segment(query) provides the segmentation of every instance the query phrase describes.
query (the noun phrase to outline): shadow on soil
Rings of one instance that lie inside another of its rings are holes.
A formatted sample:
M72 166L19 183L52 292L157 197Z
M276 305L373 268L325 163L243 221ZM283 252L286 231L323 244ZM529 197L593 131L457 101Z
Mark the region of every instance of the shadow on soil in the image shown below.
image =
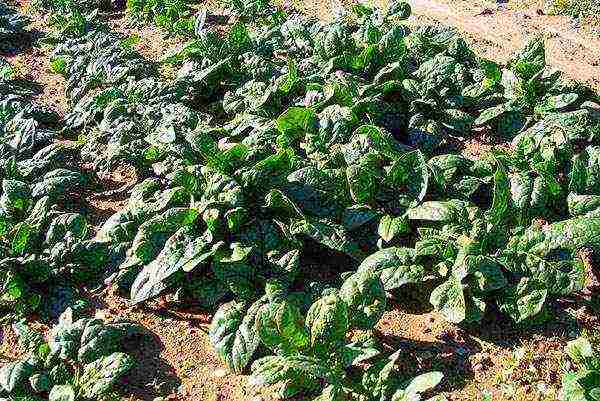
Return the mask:
M440 387L441 391L452 391L462 389L475 376L469 358L483 351L489 351L486 343L494 347L511 349L520 346L527 341L544 338L553 338L566 341L580 335L582 329L593 330L598 324L600 293L588 299L572 298L548 303L546 318L528 325L518 325L491 304L486 315L482 321L471 325L448 325L449 329L443 331L436 336L436 341L428 342L418 341L393 334L384 334L378 331L377 336L381 342L391 352L403 349L401 370L409 376L429 371L439 371L444 373L445 378ZM429 294L436 283L432 282L424 287L422 283L414 288L406 286L399 292L395 292L389 303L390 307L405 313L418 315L430 313L433 309L429 302ZM580 310L584 308L586 318L577 318L570 310Z
M10 81L11 89L13 93L19 94L26 98L36 96L42 93L43 87L41 84L27 79L22 79L18 78Z
M465 342L452 340L435 342L415 341L395 335L384 335L376 333L383 346L391 352L403 350L399 362L399 370L408 380L420 374L431 371L439 371L443 373L445 378L437 390L446 391L452 391L465 386L475 375L468 357L481 351L480 346L474 341Z
M8 57L17 55L26 51L32 48L37 42L39 40L44 37L44 33L38 30L32 30L25 32L19 36L18 40L9 40L0 44L0 56Z
M133 356L137 362L135 366L120 384L123 393L133 397L132 399L147 401L151 401L157 397L167 395L173 393L181 384L180 378L178 378L174 369L166 360L160 357L164 345L158 336L148 330L144 330L139 338L125 345L126 352Z
M552 338L560 337L567 338L578 336L583 329L592 329L597 322L597 309L594 313L593 304L574 298L569 298L564 300L549 302L546 311L539 320L532 320L527 324L516 324L506 316L492 306L486 315L483 321L475 325L460 327L465 334L502 347L511 347L519 346L523 341L532 340L539 337ZM584 308L586 317L579 318L569 311Z
M134 323L138 329L135 334L127 338L123 344L123 351L132 356L136 362L134 368L115 386L121 394L127 394L128 399L143 401L151 401L158 397L162 397L176 392L181 383L172 365L165 359L160 356L165 347L159 336L135 321L125 318L124 320ZM109 304L104 300L105 292L92 293L82 290L82 295L88 300L95 310L103 310L110 309Z
M439 335L436 341L420 341L393 334L384 334L378 331L376 334L382 345L390 352L403 351L400 360L400 370L408 379L429 371L439 371L443 373L445 378L437 390L446 391L452 391L463 387L475 377L469 358L482 350L480 344L468 336L460 336L453 332L444 332ZM425 283L411 284L403 286L401 291L393 291L391 299L388 300L389 307L409 314L418 315L430 313L433 309L429 301L429 295L438 283L430 281Z
M163 306L157 307L151 307L144 305L140 306L145 313L151 314L164 319L170 319L182 322L187 322L190 327L204 330L210 323L212 319L212 314L215 311L209 311L199 306L197 306L190 308L189 305L184 305L176 303L168 303Z

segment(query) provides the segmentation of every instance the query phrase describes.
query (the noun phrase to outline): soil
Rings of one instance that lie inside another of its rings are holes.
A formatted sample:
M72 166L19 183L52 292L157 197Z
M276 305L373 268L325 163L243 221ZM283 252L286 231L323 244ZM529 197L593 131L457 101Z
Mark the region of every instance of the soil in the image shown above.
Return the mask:
M133 355L140 360L137 367L123 384L131 396L130 400L152 400L156 397L163 396L170 400L182 400L233 401L248 399L245 379L241 377L233 377L227 371L225 366L211 349L207 334L211 316L200 311L188 311L174 310L159 302L143 307L130 306L127 301L110 291L95 300L99 306L97 316L113 318L121 317L138 323L147 330L148 340ZM148 378L156 378L150 382Z
M592 331L599 328L598 313L575 301L555 306L553 321L524 330L507 322L492 319L477 327L461 327L447 323L442 316L426 307L428 301L411 294L403 294L394 301L394 307L384 315L377 328L383 342L394 349L404 348L403 365L407 371L441 370L447 375L442 388L450 400L549 400L559 399L560 378L567 367L563 350L565 343L585 330ZM161 397L165 400L218 401L268 401L274 398L269 393L257 393L247 384L247 377L230 373L209 344L207 333L211 315L199 310L179 310L163 302L156 302L144 307L130 305L127 300L110 291L88 295L97 306L97 316L109 319L124 318L139 323L147 331L147 340L131 352L140 360L137 367L122 385L127 400L151 401ZM573 77L600 90L600 39L588 31L574 29L570 18L540 15L537 4L499 6L488 1L413 0L413 15L409 23L433 22L450 25L460 29L479 54L504 63L529 35L539 33L547 37L548 61ZM48 49L32 48L8 57L22 76L39 84L42 90L36 98L62 114L69 108L64 96L64 80L49 71ZM157 61L164 50L180 43L181 39L166 36L159 30L148 25L138 29L130 24L123 15L115 15L109 22L111 28L126 35L137 34L140 38L135 48L149 60ZM126 198L118 197L101 198L90 196L88 201L93 206L98 222L126 205ZM0 360L18 357L21 353L9 326L0 329ZM478 156L495 146L504 145L492 137L481 136L464 141L465 154ZM313 0L304 0L306 11L325 19L330 18L332 9L329 3ZM134 179L126 169L102 178L115 188ZM42 33L46 29L43 20L33 23ZM26 11L28 1L19 3ZM45 326L38 326L43 333Z
M137 36L139 39L134 47L146 60L158 62L164 54L165 50L172 48L182 43L182 39L176 36L170 35L163 31L148 23L136 24L129 19L123 12L112 16L108 23L111 29L126 36Z

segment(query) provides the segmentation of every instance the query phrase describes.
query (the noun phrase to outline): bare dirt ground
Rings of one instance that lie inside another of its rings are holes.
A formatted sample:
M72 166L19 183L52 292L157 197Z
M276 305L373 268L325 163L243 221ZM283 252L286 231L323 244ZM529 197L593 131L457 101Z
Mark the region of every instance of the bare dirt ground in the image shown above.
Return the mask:
M48 107L61 116L68 110L68 103L65 94L65 81L62 76L52 73L50 69L50 60L49 58L51 50L47 47L42 47L29 44L13 54L3 55L11 64L15 70L17 77L36 84L35 86L40 89L34 98L35 101ZM38 18L32 18L32 23L29 28L31 35L30 39L34 41L42 38L48 33L48 27L44 19ZM29 15L30 0L23 1L11 1L9 5L17 7L20 12L24 15Z
M136 35L139 39L134 47L143 57L150 61L159 61L160 57L164 54L165 49L171 48L176 46L182 42L182 38L167 34L149 23L135 24L126 17L122 12L113 16L108 22L111 29L124 35L129 36Z
M503 321L488 321L479 327L459 327L447 323L427 306L427 299L409 298L397 300L394 308L385 314L378 327L380 338L390 346L407 350L403 359L405 369L418 371L439 369L447 375L442 387L450 400L497 401L514 400L547 401L559 399L560 378L566 364L563 349L566 342L586 330L597 330L600 325L597 312L576 303L556 308L556 319L535 328L522 329ZM97 315L108 318L126 318L142 325L147 331L149 339L134 352L141 362L123 385L131 396L122 401L149 401L157 399L189 401L269 401L273 398L267 394L257 394L249 387L245 376L231 374L215 354L208 340L207 329L211 316L201 311L178 311L168 305L157 302L145 308L133 307L124 299L110 292L89 296L98 307ZM441 23L458 28L479 53L494 60L506 61L530 34L542 34L547 38L549 62L576 78L600 89L600 39L589 32L573 28L570 18L540 15L537 4L518 2L501 8L489 1L412 0L414 15L410 23ZM9 58L27 78L40 83L44 89L38 98L63 113L67 108L62 78L50 73L47 50L33 49ZM126 35L137 34L141 38L135 48L150 60L157 60L165 49L178 44L178 38L167 38L158 30L149 26L138 29L130 25L123 16L117 16L109 22L112 29ZM0 355L15 357L20 353L9 326L0 329ZM333 9L327 1L304 0L306 11L327 19ZM125 204L123 200L99 200L94 205L100 213L112 213ZM470 143L467 151L476 154L496 144L492 139Z

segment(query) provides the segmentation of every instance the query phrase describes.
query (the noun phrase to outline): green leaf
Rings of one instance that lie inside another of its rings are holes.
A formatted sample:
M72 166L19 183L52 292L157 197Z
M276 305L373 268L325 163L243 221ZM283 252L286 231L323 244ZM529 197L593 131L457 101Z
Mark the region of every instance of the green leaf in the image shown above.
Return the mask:
M306 316L306 326L310 332L311 345L317 355L325 356L339 345L337 344L344 339L349 328L349 313L347 304L336 294L331 294L323 297L312 304Z
M579 374L572 372L568 372L564 374L562 381L562 390L565 395L565 401L589 401L585 394L585 390L578 381Z
M288 94L294 87L299 80L299 77L297 63L292 57L288 57L288 71L284 79L278 86L278 90L284 94Z
M567 204L570 216L579 216L591 212L600 208L600 195L578 195L573 193L569 193L567 197Z
M378 49L377 45L372 44L365 47L354 59L352 63L352 69L358 72L362 72L368 70L368 69L376 59L378 53Z
M405 215L394 217L390 215L384 215L381 219L378 228L378 235L386 242L390 242L397 236L402 234L406 234L410 232L410 228L407 217Z
M84 366L82 374L78 381L79 390L84 398L97 399L111 391L114 384L135 365L133 357L123 353L114 353L101 358Z
M37 393L45 392L49 392L52 386L50 380L48 376L44 374L36 374L29 377L29 382L32 389Z
M0 205L8 211L17 211L24 212L28 207L31 202L30 187L27 183L21 181L10 179L4 179L2 182L2 195L0 198Z
M252 365L252 374L249 380L250 384L256 386L266 386L286 381L287 379L302 380L302 378L310 377L320 379L329 379L331 374L331 368L323 363L320 359L301 355L291 356L268 356L255 361Z
M132 242L131 246L127 253L127 258L121 266L122 269L126 267L135 266L143 266L156 258L164 247L167 240L179 230L185 230L187 226L192 226L198 218L199 213L198 210L191 208L170 208L164 212L155 216L150 219L145 221L140 227Z
M457 109L446 109L443 113L441 120L442 124L446 127L455 131L463 135L469 134L473 125L475 118L469 114L461 110Z
M379 276L375 273L371 271L366 270L355 274L346 279L340 289L339 294L340 298L346 303L348 310L353 312L349 315L351 326L359 329L368 330L373 328L378 322L385 311L386 305L386 295L383 284Z
M401 204L408 207L413 206L421 202L427 193L429 180L429 172L425 158L421 151L416 150L405 154L395 161L390 170L387 177L389 184L398 194Z
M255 320L260 307L266 302L261 299L248 308L246 304L233 301L222 305L214 316L209 331L209 337L214 348L218 355L223 359L233 372L238 373L244 372L258 347L260 339L258 335Z
M393 0L388 7L388 15L398 18L402 20L409 18L411 14L411 8L409 3L404 1L397 0Z
M28 361L24 360L22 361L17 361L9 363L0 368L0 388L4 389L4 391L11 393L23 389L23 387L27 382L29 378L34 371L34 367Z
M531 38L525 45L512 59L509 63L509 68L523 79L527 80L531 78L546 66L545 55L545 48L544 39L540 34Z
M586 359L594 356L592 345L588 339L582 337L575 340L569 341L565 347L565 351L569 356L573 360L578 363L583 363Z
M437 311L443 314L448 321L455 323L459 323L465 320L467 311L465 295L463 291L463 287L461 281L456 275L452 274L448 280L433 290L430 297L430 301Z
M387 292L401 287L406 284L420 282L424 281L426 275L425 268L415 263L416 254L414 249L406 248L391 247L379 251L369 256L362 262L357 271L359 272L370 271L378 274Z
M347 167L346 172L351 195L353 200L357 203L368 203L373 201L379 189L379 185L381 181L381 170L371 162L364 162L359 164Z
M276 119L276 123L277 129L284 135L291 140L297 140L303 138L306 133L315 131L316 129L318 120L316 114L312 109L303 107L290 107Z
M343 360L346 367L353 366L358 366L363 362L375 357L382 353L375 347L371 345L358 343L352 343L343 346L340 351Z
M27 295L28 287L24 280L20 275L10 271L8 271L4 280L2 292L2 296L0 300L4 301L13 302L18 300Z
M502 298L500 298L499 306L502 311L507 314L517 323L521 323L539 314L542 310L548 294L548 290L544 288L538 283L526 278L522 278L518 285L506 288Z
M207 234L198 238L193 238L188 227L183 227L168 238L164 246L157 256L140 271L131 286L130 298L132 302L136 304L147 300L157 296L166 289L173 285L172 279L178 272L185 271L190 271L214 254L215 250L207 240Z
M505 168L501 165L499 165L494 176L493 199L491 208L487 211L486 216L490 223L493 225L499 224L507 215L509 211L509 201L511 196L510 187L510 182Z
M408 210L407 215L410 220L421 220L444 223L458 223L467 218L467 210L466 209L469 203L458 200L452 200L448 201L431 201L425 202L418 206Z
M200 131L201 132L190 132L186 137L187 142L189 142L194 150L200 153L200 154L206 161L209 166L214 168L225 175L231 175L235 170L231 163L219 149L215 141L208 133Z
M309 334L304 325L304 319L296 305L288 301L281 301L279 302L272 302L261 307L256 318L257 329L260 335L261 342L278 353L294 354L309 347L310 341Z
M358 138L364 138L373 149L378 152L393 160L398 159L406 148L396 142L392 136L386 131L374 125L363 125L355 129L354 136Z
M243 22L239 21L232 25L228 31L227 37L227 41L230 47L230 51L235 54L239 54L248 48L251 44L251 40L246 26Z
M411 394L417 395L421 393L425 392L434 388L440 383L444 376L442 372L430 372L418 376L412 380L405 390L406 393Z
M294 220L290 226L290 232L295 235L300 234L305 235L323 245L334 250L345 253L357 260L362 260L364 257L363 251L359 249L357 244L353 241L348 232L340 225L324 219L309 219L305 220Z
M449 57L443 54L438 54L420 65L418 69L414 73L415 77L422 81L425 86L428 90L433 90L440 86L445 82L450 80L458 62L453 57Z
M72 385L54 385L52 389L49 394L49 401L76 401L76 397L75 390Z
M476 281L477 279L478 286L481 291L494 291L505 287L509 283L502 271L502 266L492 258L485 256L476 256L475 258L471 258L472 262L476 267L476 271L472 272Z
M128 50L130 50L139 42L141 38L140 38L139 34L135 33L134 33L122 40L120 44L121 48Z
M31 232L32 234L32 228L25 222L21 222L14 227L13 230L14 233L11 245L11 250L13 255L17 256L23 254L27 248L29 243Z
M41 333L33 329L23 320L13 323L12 327L18 338L19 345L24 348L29 352L32 352L41 358L46 358L48 351L48 347Z
M554 96L550 96L544 99L542 103L536 106L535 112L540 114L552 112L562 111L567 108L573 104L578 100L579 96L577 93L567 93Z
M482 111L472 124L475 126L482 126L490 123L498 119L508 111L508 108L506 104L501 104L496 106L491 107Z
M379 215L376 210L373 209L368 206L360 205L356 205L345 209L342 219L342 223L345 229L349 231L352 231L371 222L375 220Z

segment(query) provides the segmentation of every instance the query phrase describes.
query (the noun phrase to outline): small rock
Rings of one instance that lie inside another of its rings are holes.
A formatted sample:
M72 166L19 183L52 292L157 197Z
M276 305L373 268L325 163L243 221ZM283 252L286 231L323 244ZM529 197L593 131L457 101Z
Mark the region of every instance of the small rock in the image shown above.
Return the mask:
M213 377L224 377L228 375L230 373L225 369L218 369L213 372Z

